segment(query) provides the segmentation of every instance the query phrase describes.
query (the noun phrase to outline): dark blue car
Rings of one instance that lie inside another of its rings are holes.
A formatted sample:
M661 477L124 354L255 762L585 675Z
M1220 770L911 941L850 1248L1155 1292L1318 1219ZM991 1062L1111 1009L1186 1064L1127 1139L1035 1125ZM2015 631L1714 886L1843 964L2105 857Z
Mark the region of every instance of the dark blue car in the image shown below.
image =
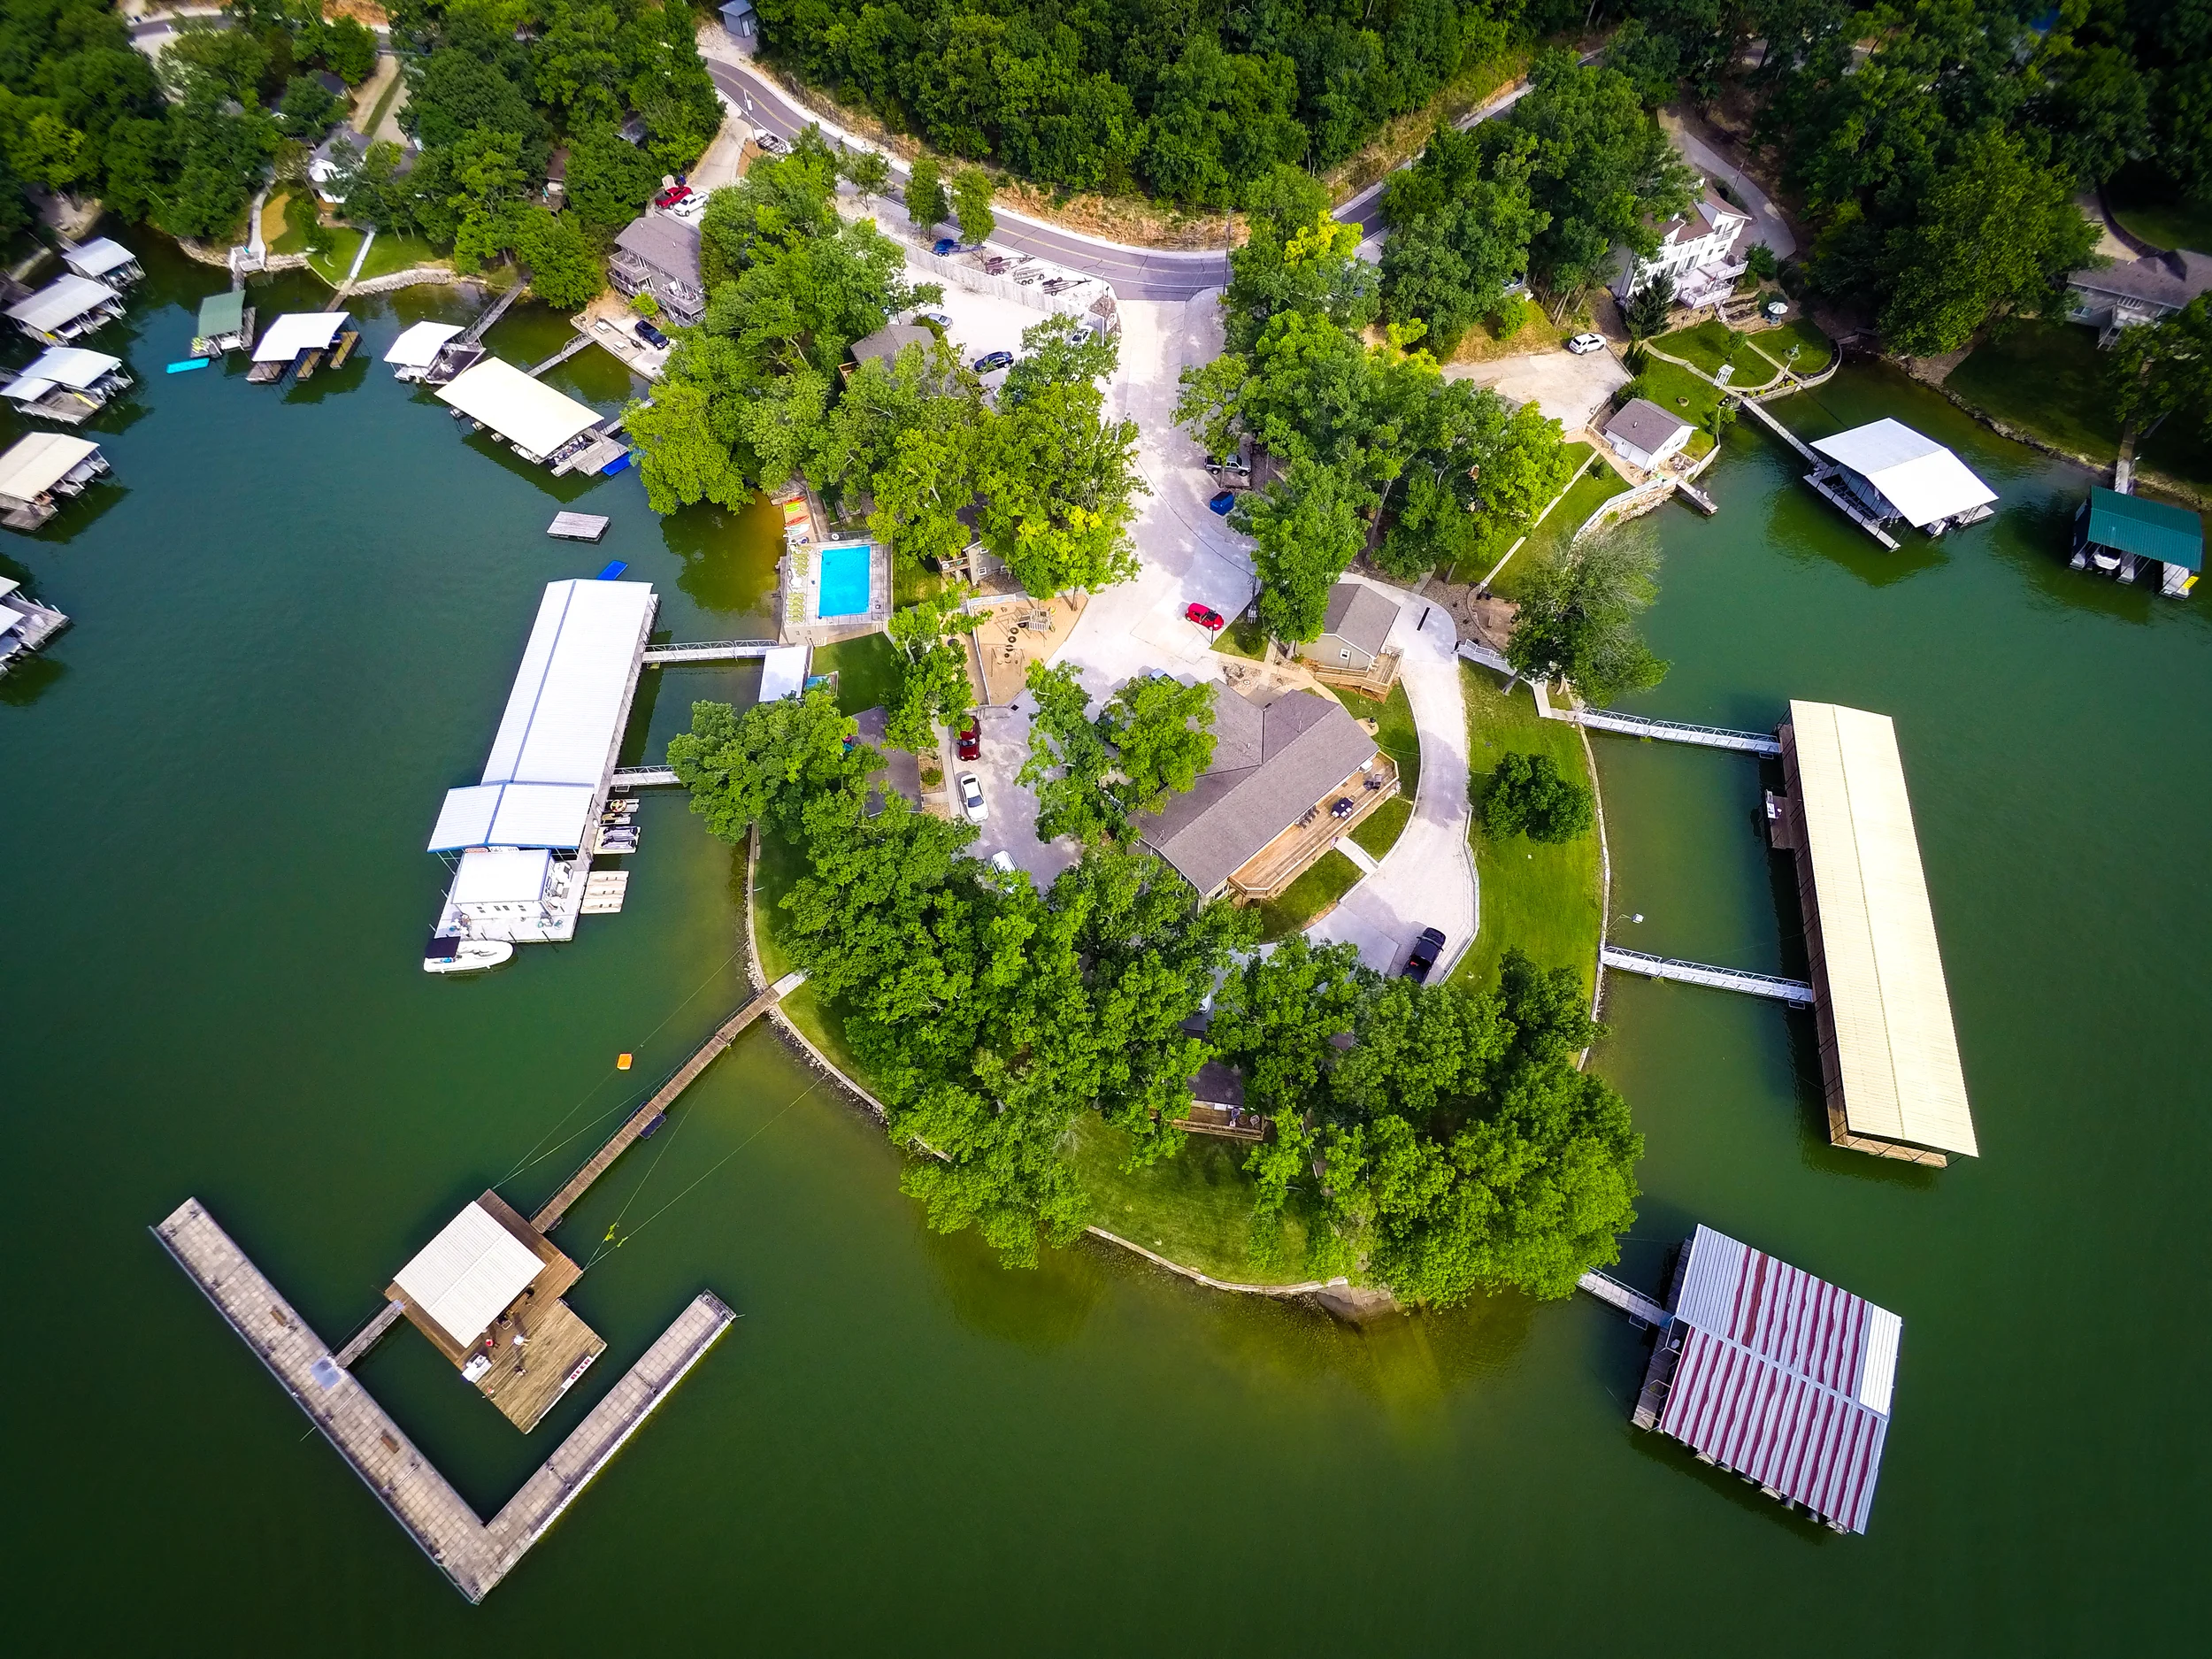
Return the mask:
M1232 510L1236 501L1236 495L1233 491L1223 490L1212 496L1208 503L1210 509L1217 514L1226 517Z
M955 239L947 238L939 240L933 248L933 254L940 257L949 256L957 250L959 245Z
M1015 360L1012 353L1001 350L989 353L975 360L972 365L973 372L979 374L987 373L1010 367Z

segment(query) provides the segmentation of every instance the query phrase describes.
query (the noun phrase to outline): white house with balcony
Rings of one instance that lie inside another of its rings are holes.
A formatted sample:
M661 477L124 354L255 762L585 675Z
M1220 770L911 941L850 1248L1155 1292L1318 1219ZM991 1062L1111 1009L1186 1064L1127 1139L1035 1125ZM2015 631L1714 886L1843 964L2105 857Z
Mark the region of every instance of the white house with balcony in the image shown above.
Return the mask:
M1642 258L1624 248L1613 292L1624 302L1663 275L1672 279L1676 303L1692 308L1716 303L1732 292L1734 281L1747 270L1749 213L1724 202L1708 183L1688 211L1655 227L1661 241L1652 257Z

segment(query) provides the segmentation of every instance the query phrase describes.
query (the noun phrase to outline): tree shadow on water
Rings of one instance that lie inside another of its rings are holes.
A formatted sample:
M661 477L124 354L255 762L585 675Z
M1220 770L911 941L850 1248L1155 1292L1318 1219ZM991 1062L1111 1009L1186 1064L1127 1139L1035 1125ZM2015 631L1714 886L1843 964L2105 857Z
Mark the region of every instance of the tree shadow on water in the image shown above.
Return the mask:
M68 665L42 653L18 660L0 676L0 705L27 708L39 700L68 674Z
M764 629L772 624L772 603L777 579L777 564L783 549L779 511L763 495L756 495L741 510L733 511L707 502L683 509L660 520L664 544L683 565L676 587L703 610L715 613L759 618Z
M1035 1269L1008 1268L972 1229L949 1235L928 1226L918 1215L923 1254L936 1271L953 1316L966 1329L989 1339L1040 1352L1064 1348L1080 1334L1108 1288L1111 1279L1095 1252L1080 1248L1046 1251Z

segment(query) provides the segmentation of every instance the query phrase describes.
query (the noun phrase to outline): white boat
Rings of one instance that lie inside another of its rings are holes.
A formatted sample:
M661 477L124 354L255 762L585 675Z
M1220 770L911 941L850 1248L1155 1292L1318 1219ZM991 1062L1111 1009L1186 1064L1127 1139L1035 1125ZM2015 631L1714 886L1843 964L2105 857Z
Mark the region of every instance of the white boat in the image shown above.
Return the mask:
M511 941L453 936L434 936L429 943L423 964L425 972L435 973L457 973L484 970L503 964L512 956L515 949Z

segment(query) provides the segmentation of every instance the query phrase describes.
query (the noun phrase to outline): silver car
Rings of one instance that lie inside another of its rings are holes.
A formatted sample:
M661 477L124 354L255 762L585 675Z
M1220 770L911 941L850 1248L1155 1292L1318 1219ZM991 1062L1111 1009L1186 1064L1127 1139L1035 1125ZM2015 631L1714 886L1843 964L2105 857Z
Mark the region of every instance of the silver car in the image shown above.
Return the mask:
M988 818L987 808L979 780L974 772L965 772L959 775L957 780L963 812L970 824L981 825Z

